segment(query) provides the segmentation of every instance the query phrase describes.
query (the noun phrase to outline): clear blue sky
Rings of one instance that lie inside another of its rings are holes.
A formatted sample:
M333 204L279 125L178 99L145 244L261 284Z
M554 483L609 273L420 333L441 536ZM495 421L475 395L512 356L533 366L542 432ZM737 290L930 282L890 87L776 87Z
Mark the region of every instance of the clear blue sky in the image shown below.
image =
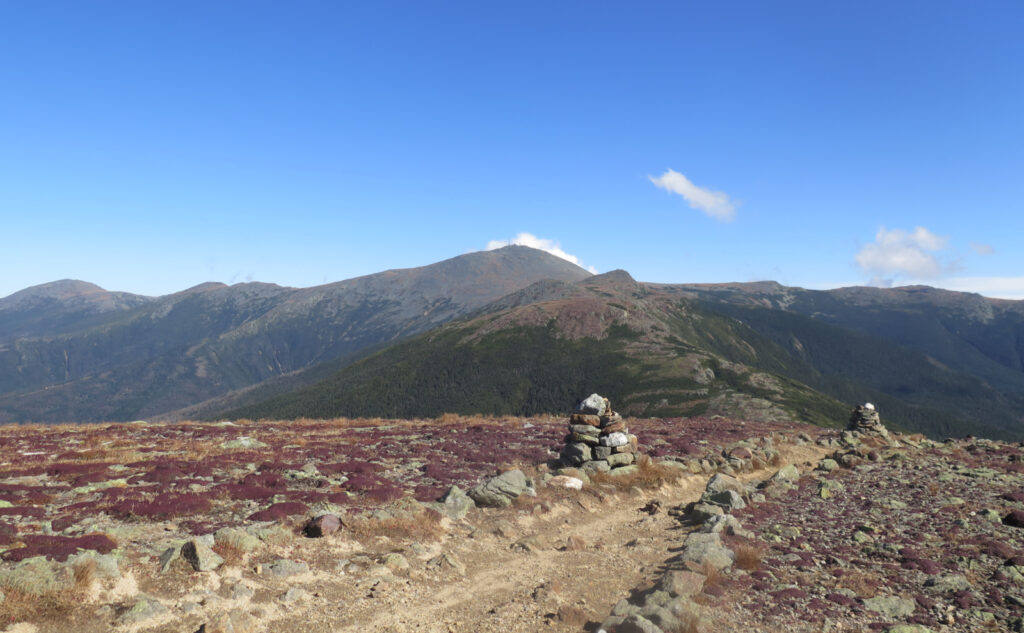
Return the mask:
M388 269L426 264L530 233L600 272L622 267L646 282L704 282L770 279L805 287L916 282L1024 299L1024 4L1017 2L407 2L34 2L0 2L0 296L61 277L87 280L107 288L157 296L210 280L308 286Z

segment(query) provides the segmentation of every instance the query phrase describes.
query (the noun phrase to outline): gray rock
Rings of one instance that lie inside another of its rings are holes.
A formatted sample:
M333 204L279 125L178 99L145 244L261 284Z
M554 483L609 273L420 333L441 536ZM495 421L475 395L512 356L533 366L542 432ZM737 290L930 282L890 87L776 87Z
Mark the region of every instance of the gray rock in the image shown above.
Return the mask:
M674 597L687 597L698 594L702 591L706 578L704 575L691 571L669 571L661 580L657 586L662 590Z
M601 432L599 428L590 425L580 424L572 424L569 428L570 432L585 435L597 437L599 436Z
M470 510L476 507L475 502L463 491L458 486L452 485L439 500L440 504L439 511L444 515L453 520L460 520L464 518Z
M781 481L786 481L790 482L798 480L800 476L799 470L797 469L795 465L790 464L777 471L771 478L772 480Z
M427 567L432 569L443 570L451 570L463 577L466 573L466 566L451 553L443 553L431 559L427 563Z
M294 575L306 573L310 570L307 563L299 561L294 561L286 559L279 559L276 561L262 567L262 572L270 576L277 578L286 578Z
M951 574L953 575L931 576L925 581L925 586L940 592L957 591L969 590L972 586L965 576L957 574Z
M406 557L399 553L389 553L383 557L382 562L384 565L393 571L402 571L410 569L410 565Z
M615 432L604 436L600 437L599 442L601 446L612 447L623 446L629 443L629 438L625 433Z
M606 460L614 451L612 447L604 446L597 446L592 449L593 457L595 459L602 460Z
M146 597L140 597L136 601L129 609L120 615L118 619L123 623L136 623L144 621L166 612L167 608L158 601L152 598Z
M714 494L728 490L732 490L741 494L745 492L745 488L742 482L736 478L722 473L718 473L711 477L706 485L705 494Z
M306 598L308 594L304 589L297 587L290 587L280 599L283 603L292 603Z
M616 633L664 633L663 629L641 615L630 615L625 617L621 624L615 629Z
M234 528L226 527L218 530L213 534L215 544L231 547L245 553L250 553L260 546L259 538L240 529Z
M735 557L735 553L723 544L718 533L692 533L686 538L685 547L679 558L684 562L706 563L718 569L722 569L731 566Z
M204 572L214 570L223 564L224 560L209 547L197 539L193 539L186 542L181 548L180 554L182 558L189 562L195 571Z
M587 476L591 476L599 472L610 472L611 467L608 461L601 459L595 459L585 463L582 467L582 469Z
M606 402L604 398L598 394L594 393L578 403L573 413L599 415L603 415L606 410Z
M631 453L618 453L609 456L606 460L610 467L614 468L620 466L625 466L633 463L635 456Z
M912 614L916 608L916 603L914 599L895 596L879 596L866 599L863 602L866 608L889 618L904 617Z
M621 466L608 471L608 475L617 477L630 475L635 473L639 471L639 467L634 464L630 464L632 465Z
M701 531L707 533L723 533L739 536L752 539L755 535L750 531L743 528L741 522L735 517L730 514L724 514L708 518L701 527Z
M702 500L707 503L723 507L727 512L745 508L746 504L740 494L733 490L726 490L709 495L705 494Z
M561 453L561 457L565 462L578 466L592 459L592 450L590 446L585 443L579 442L565 444Z
M529 486L525 476L521 470L516 469L508 471L490 479L483 483L476 486L469 491L468 495L478 506L489 507L504 507L510 505L513 499L527 492Z
M168 570L175 560L180 559L180 546L175 547L170 547L164 550L159 557L160 569L160 573L164 573Z
M705 503L696 503L688 515L688 518L695 523L703 523L712 517L722 515L726 512L721 506Z
M822 459L817 468L820 470L827 472L831 472L838 469L839 465L837 461L830 458Z
M659 628L664 631L670 631L672 632L680 630L680 623L677 617L664 607L652 604L644 607L641 611L640 616L646 619Z

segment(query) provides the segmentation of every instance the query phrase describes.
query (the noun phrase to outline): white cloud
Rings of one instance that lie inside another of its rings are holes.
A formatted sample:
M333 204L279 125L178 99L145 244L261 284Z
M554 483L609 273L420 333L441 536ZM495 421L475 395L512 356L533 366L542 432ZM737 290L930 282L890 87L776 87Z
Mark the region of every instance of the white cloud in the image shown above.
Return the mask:
M991 245L982 243L971 242L970 246L977 254L985 256L995 254L995 249Z
M891 285L893 277L911 277L921 279L932 279L943 273L944 267L933 253L945 249L948 239L934 234L923 227L916 227L912 233L899 229L888 230L881 226L877 232L875 242L864 246L855 257L856 262L860 268L874 276L872 283L876 285Z
M597 274L597 270L592 266L585 266L577 257L562 250L560 243L556 241L544 238L540 238L529 233L519 233L513 240L492 240L487 243L485 250L493 250L511 245L520 245L542 250L572 263L585 268L593 274Z
M658 187L681 196L687 201L691 208L698 210L717 220L730 223L735 217L736 204L725 193L701 188L694 184L684 175L669 168L664 174L657 178L649 176L650 181Z

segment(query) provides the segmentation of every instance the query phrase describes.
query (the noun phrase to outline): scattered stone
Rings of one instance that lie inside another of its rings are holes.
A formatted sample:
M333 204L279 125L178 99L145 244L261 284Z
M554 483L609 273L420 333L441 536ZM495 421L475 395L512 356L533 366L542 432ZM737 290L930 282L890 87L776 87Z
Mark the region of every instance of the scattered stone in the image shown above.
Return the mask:
M261 566L258 572L278 578L286 578L290 576L301 574L309 572L309 567L307 563L299 561L294 561L286 559L280 559L270 564Z
M916 608L916 600L909 598L905 598L897 596L876 596L878 597L868 598L863 601L865 607L870 610L878 613L889 618L904 617L912 614Z
M305 590L299 587L290 587L280 599L284 603L291 603L307 598L308 594Z
M450 519L455 520L461 520L468 514L471 509L476 507L476 503L458 486L452 485L438 501L433 507Z
M466 566L451 553L443 553L431 559L427 563L427 567L432 569L443 570L451 570L463 577L466 573Z
M389 553L383 557L382 564L384 565L393 571L404 571L409 569L410 565L405 556L399 553Z
M549 486L561 487L570 489L581 490L584 483L582 479L561 475L554 477L547 482Z
M304 532L307 537L316 538L322 537L337 532L341 527L341 522L340 518L332 514L324 514L316 517L309 521L304 528Z
M687 597L699 594L703 588L706 578L703 574L698 573L691 571L669 571L661 580L657 586L662 590L674 597Z
M776 481L781 481L792 482L798 480L800 476L799 470L797 469L795 465L789 464L778 471L769 479Z
M153 618L166 612L167 608L157 600L144 596L138 598L131 607L121 614L118 619L123 623L138 623Z
M202 625L196 633L254 633L256 623L250 615L241 609L234 609L229 612L215 616L211 621Z
M268 448L267 444L253 438L244 436L232 440L226 441L219 446L223 449L255 449Z
M198 539L193 539L188 541L181 547L180 554L182 558L189 562L195 571L204 572L214 570L224 563L224 560L207 545Z

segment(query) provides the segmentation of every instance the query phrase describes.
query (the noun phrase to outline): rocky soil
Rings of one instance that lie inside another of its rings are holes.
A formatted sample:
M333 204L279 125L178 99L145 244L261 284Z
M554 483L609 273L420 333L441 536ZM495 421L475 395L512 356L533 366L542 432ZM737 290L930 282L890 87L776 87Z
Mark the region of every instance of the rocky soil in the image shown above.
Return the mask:
M553 471L566 419L488 419L447 417L439 420L87 426L0 428L0 624L8 631L190 631L598 631L966 631L1019 629L1024 592L1024 469L1020 445L970 439L939 443L894 434L890 440L851 433L719 419L628 420L643 452L657 457L625 477L596 476L577 490L566 486L575 470ZM431 504L453 485L465 490L518 469L525 485L507 507L471 509L459 503ZM338 515L341 529L317 539L304 530L311 516Z

